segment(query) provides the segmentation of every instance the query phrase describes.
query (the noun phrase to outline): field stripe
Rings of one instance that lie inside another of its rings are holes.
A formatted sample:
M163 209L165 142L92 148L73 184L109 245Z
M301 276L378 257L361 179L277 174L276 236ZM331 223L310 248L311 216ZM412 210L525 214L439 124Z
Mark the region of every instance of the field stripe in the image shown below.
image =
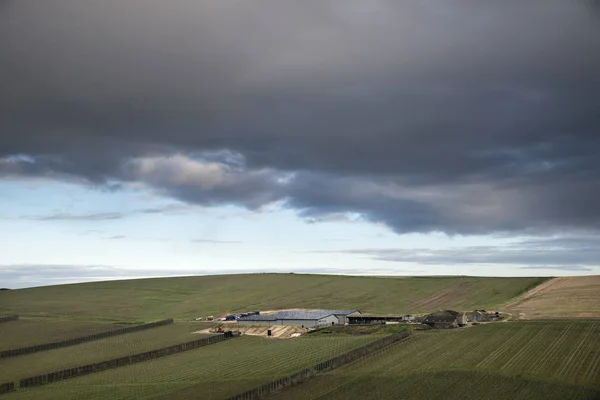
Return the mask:
M484 368L497 359L512 347L513 343L517 342L518 343L522 337L526 335L529 331L529 327L525 325L525 326L520 327L519 331L515 333L493 352L477 364L474 366L477 368ZM509 329L504 334L511 333Z
M593 360L587 370L584 376L585 379L590 381L593 382L598 382L600 379L593 379L596 375L596 370L600 365L600 349L597 349L596 352L595 356Z
M595 330L598 324L597 322L592 324L587 331L583 336L579 342L575 350L571 352L570 356L563 364L557 375L567 377L571 375L572 370L576 368L578 365L577 363L570 364L574 360L579 360L581 365L582 358L580 357L579 353L581 353L583 348L585 348L581 346L585 343L587 343L589 338Z
M545 333L549 328L548 325L538 331L537 334L532 337L526 344L522 345L521 349L514 355L503 365L499 368L503 370L510 368L516 362L522 358L522 356L526 354L528 350L529 350L542 338Z
M534 362L534 366L531 370L532 373L537 373L540 369L545 367L548 360L552 360L554 355L557 351L562 350L561 347L562 342L565 340L575 324L572 323L565 327L562 331L559 337L554 340L541 355L541 358L540 358Z
M521 344L521 350L507 361L500 369L511 369L515 365L528 365L527 360L532 361L530 360L534 358L541 352L539 348L541 344L543 346L547 331L551 329L551 325L545 325L542 329L538 329L537 334L528 339L525 343Z

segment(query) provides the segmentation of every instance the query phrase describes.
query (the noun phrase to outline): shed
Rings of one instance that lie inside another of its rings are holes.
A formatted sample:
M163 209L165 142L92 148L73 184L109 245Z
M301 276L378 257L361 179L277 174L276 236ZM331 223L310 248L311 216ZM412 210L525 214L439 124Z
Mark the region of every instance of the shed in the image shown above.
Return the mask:
M437 329L454 328L459 326L459 323L463 322L459 312L452 310L440 310L426 316L423 320L422 323L430 326Z
M372 314L369 313L365 314L356 313L347 316L348 323L351 325L360 325L379 324L394 323L409 322L413 320L412 316L404 315L394 315Z

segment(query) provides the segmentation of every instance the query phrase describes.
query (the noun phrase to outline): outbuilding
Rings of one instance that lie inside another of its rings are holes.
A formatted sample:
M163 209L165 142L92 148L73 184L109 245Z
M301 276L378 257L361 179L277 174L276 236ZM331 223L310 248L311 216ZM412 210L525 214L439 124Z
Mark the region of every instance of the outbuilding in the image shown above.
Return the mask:
M437 329L455 328L459 326L464 326L467 322L467 318L465 314L452 310L439 310L439 311L432 313L428 315L423 319L422 323L430 326Z
M399 315L367 314L356 313L351 315L347 316L348 324L353 325L371 325L375 324L398 323L408 323L414 321L414 317L411 315Z
M469 321L476 322L486 322L490 320L490 318L488 314L485 310L475 310L473 311L468 313L468 317Z
M244 317L238 319L238 323L245 324L278 325L288 325L299 326L305 328L312 328L342 324L345 324L348 315L358 312L355 310L321 310L301 311L291 310L289 311L280 311L272 314L252 315Z

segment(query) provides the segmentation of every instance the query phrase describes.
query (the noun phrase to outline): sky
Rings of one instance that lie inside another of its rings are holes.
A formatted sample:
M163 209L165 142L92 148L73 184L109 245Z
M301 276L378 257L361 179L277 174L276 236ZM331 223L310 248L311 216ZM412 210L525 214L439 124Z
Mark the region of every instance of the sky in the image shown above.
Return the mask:
M600 0L545 0L490 2L431 0L410 1L314 0L168 0L0 0L0 287L12 288L122 278L266 272L396 275L554 276L600 274Z

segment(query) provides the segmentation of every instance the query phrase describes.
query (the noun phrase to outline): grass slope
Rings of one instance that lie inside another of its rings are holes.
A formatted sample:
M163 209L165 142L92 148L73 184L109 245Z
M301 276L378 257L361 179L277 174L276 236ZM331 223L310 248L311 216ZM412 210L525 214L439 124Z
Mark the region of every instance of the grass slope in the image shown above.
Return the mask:
M397 313L408 313L427 312L441 308L471 309L476 308L488 308L505 302L546 280L542 278L411 277L363 277L285 274L251 274L196 277L168 278L100 282L42 287L0 292L0 313L8 314L13 313L25 316L51 316L76 319L101 319L117 321L130 320L154 320L169 317L184 319L230 312L300 307L309 308L356 308L364 312Z
M563 277L553 279L525 293L507 304L505 308L519 318L526 319L569 318L600 318L600 276L581 276L579 277Z
M4 359L0 359L0 366L2 370L2 381L14 381L29 377L60 370L135 354L202 338L203 336L190 334L196 330L205 328L207 324L185 323L177 323L142 331L125 334L96 341L88 342L73 346Z
M269 398L275 400L343 399L386 399L421 400L425 399L498 400L566 400L597 400L599 395L598 391L573 385L561 384L504 376L476 371L448 371L444 372L418 373L409 374L396 378L369 376L355 378L350 382L344 378L327 376L317 377L307 385L303 384L291 390L282 392Z
M87 400L120 399L187 399L200 398L208 400L215 399L222 399L278 378L285 376L346 352L381 337L377 335L366 336L320 337L304 337L292 340L271 340L258 337L248 336L143 363L133 365L35 388L25 389L6 395L6 400L29 399L78 399L83 398Z
M370 398L395 399L402 392L404 398L454 398L501 399L505 398L526 399L595 399L600 398L600 343L597 339L600 332L600 321L546 321L540 322L518 322L498 323L449 331L432 331L419 333L410 338L366 359L320 376L297 387L283 392L274 398L283 399L331 399L364 398L365 393L371 393Z
M120 324L76 321L58 321L46 319L21 319L8 323L0 324L0 350L7 350L65 340L88 335L117 329L128 325L124 325Z

